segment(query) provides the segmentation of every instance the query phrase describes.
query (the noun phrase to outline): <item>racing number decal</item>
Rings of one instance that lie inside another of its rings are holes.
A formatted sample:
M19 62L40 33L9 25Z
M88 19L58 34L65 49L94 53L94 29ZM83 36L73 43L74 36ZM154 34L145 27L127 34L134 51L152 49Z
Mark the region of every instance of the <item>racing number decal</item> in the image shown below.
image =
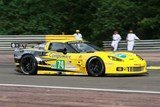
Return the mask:
M56 63L56 67L57 69L61 69L64 70L65 68L65 61L63 60L57 60Z

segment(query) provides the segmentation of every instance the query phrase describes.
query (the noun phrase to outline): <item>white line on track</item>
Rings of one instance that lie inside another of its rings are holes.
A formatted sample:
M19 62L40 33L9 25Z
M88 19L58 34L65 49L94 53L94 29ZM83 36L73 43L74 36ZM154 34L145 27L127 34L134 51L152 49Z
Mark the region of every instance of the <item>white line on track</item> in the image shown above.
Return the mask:
M92 88L88 88L74 87L68 87L54 86L47 86L33 85L29 85L15 84L0 84L0 86L9 86L20 87L24 87L39 88L43 88L58 89L64 89L73 90L77 90L92 91L99 91L110 92L114 92L129 93L135 93L150 94L160 94L160 92L158 91L147 91L133 90L126 90L112 89L106 89Z
M151 66L147 67L147 70L159 70L160 68L160 66Z

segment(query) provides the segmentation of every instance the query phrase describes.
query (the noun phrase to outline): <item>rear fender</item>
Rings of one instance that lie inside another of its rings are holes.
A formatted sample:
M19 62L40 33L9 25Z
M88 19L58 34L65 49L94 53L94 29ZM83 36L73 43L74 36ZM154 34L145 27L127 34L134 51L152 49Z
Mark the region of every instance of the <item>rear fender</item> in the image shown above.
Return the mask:
M33 54L29 53L24 53L26 54L23 54L19 60L20 63L22 58L23 57L26 55L31 55L35 57Z

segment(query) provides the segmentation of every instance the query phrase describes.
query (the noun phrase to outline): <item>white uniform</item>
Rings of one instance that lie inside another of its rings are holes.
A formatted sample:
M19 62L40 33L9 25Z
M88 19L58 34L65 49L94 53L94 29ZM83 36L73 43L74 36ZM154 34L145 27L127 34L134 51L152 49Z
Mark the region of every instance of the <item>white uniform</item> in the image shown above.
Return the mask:
M82 37L81 33L75 33L74 35L76 40L83 40Z
M133 49L135 40L139 40L139 38L133 33L129 33L127 36L128 46L127 44L127 49L128 51L132 51Z
M114 48L113 51L117 51L118 46L120 39L121 41L121 36L118 34L113 34L112 38L113 36L113 42L112 40L111 46Z

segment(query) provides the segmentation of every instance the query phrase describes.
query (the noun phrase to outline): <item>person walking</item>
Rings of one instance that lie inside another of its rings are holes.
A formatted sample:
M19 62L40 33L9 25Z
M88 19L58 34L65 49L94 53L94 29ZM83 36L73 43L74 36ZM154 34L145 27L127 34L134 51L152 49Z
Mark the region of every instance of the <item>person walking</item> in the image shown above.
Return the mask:
M111 45L113 47L113 51L117 51L119 42L120 42L121 38L121 37L118 33L118 31L114 31L114 35L113 33L112 38L113 39Z
M76 40L83 40L82 35L80 32L80 30L76 30L76 32L74 34Z
M134 47L135 41L136 40L140 40L133 32L133 30L129 30L129 33L127 35L127 39L126 37L127 43L127 49L128 51L132 51Z

